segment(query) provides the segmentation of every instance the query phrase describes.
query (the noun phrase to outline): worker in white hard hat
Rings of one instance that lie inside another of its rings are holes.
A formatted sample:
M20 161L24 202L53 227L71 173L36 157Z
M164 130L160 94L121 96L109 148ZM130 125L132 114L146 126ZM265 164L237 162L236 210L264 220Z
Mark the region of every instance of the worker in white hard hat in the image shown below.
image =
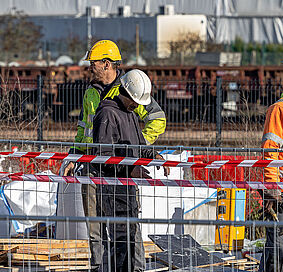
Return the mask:
M139 147L134 149L131 145L147 145L139 125L137 116L132 112L138 108L147 105L151 102L151 84L150 80L146 74L139 70L135 69L130 71L121 77L121 85L118 86L120 94L112 99L106 99L101 101L93 121L93 126L95 129L93 132L93 142L104 144L127 144L125 148L117 147L113 148L105 147L93 148L93 155L109 156L151 158L164 159L157 152L152 149ZM131 224L129 229L125 223L118 223L116 224L110 224L108 229L102 226L103 240L103 255L102 262L98 271L144 271L145 260L142 239L139 224ZM116 217L138 217L138 203L136 193L136 186L118 185L88 185L95 188L97 205L96 206L97 216ZM150 178L149 173L146 169L140 166L134 166L103 164L90 164L90 172L93 176L106 177L141 178ZM164 170L166 177L169 173L169 168L164 166ZM106 244L110 241L110 247Z
M92 143L92 136L93 130L92 121L100 101L108 97L112 97L119 95L119 88L116 87L120 84L120 78L125 74L123 70L119 69L122 58L118 46L113 41L107 40L101 40L94 44L90 51L88 51L85 60L90 62L89 70L92 76L89 88L86 90L83 101L83 107L79 118L77 134L75 138L75 142L84 143ZM134 111L145 124L144 128L142 132L147 144L153 144L157 139L160 134L164 133L166 126L166 117L164 112L155 100L151 97L150 103ZM87 153L87 147L74 147L73 153Z

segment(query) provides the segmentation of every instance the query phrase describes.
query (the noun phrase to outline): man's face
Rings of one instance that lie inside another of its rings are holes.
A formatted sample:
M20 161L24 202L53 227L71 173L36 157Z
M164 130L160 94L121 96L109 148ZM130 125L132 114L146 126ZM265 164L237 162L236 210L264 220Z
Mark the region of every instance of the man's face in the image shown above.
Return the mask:
M106 73L105 67L105 63L103 61L99 60L97 61L90 61L89 71L92 73L92 80L94 80L96 82L103 82L103 81L105 77L105 71Z
M135 110L139 105L139 104L134 101L130 98L123 96L123 103L125 107L127 110L127 111L131 112Z

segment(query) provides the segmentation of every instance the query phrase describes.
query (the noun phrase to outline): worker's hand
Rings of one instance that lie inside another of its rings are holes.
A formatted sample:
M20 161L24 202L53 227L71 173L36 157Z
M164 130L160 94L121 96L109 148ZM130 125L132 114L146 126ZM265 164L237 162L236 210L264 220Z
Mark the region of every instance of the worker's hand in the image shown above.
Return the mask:
M163 166L164 170L164 176L166 176L166 177L170 175L170 168L167 166ZM157 154L155 158L159 160L164 160L163 156L162 156L159 154ZM160 168L160 166L157 166L158 171Z
M74 174L74 168L75 166L73 162L69 162L65 168L64 171L63 176L73 176Z
M151 176L149 176L149 172L150 173L148 170L141 166L135 166L132 171L131 174L130 174L132 178L149 178L150 180Z

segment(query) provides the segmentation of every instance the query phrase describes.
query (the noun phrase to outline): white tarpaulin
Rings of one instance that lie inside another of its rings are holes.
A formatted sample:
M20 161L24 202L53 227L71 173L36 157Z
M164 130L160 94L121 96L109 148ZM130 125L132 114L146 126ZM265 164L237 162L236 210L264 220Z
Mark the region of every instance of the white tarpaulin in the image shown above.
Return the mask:
M153 187L149 186L139 186L140 193L141 211L140 218L165 219L183 219L184 204L183 201L183 187L167 187L157 186ZM181 225L155 224L142 224L141 227L142 233L142 237L144 241L150 240L148 237L149 234L182 234L183 232ZM167 177L164 176L164 171L162 166L158 171L156 167L146 167L150 172L150 176L160 179L183 179L184 173L182 168L174 167L170 167L170 175ZM184 151L179 155L163 154L163 156L166 160L183 161L187 161L188 157L188 152Z
M208 18L207 28L208 40L213 40L218 43L229 42L234 41L237 36L241 38L244 42L255 42L278 43L282 43L283 39L283 17L254 17L256 18L248 17L221 17L217 18L213 17Z
M185 188L183 192L183 196L186 201L184 201L184 220L216 220L216 209L217 191L216 189L198 188ZM215 225L184 225L184 234L190 234L196 241L202 245L214 245L215 241Z
M155 14L159 12L159 7L166 5L174 5L175 13L184 14L202 14L216 16L248 16L256 15L281 16L283 13L283 0L248 0L192 0L188 1L182 0L114 0L66 0L62 1L54 0L1 0L0 10L0 14L11 12L14 7L18 10L22 10L29 15L69 15L78 16L84 14L87 6L99 6L102 13L105 14L118 14L118 7L130 6L131 12L141 14L145 12L148 14Z
M10 215L17 215L40 216L51 216L55 215L56 211L56 205L57 183L49 183L29 181L13 181L1 187L1 195L2 201ZM22 233L28 228L32 227L42 221L37 221L23 220L17 221L13 220L12 223L13 229L10 229L11 232L15 231L18 233ZM50 172L43 174L51 174Z

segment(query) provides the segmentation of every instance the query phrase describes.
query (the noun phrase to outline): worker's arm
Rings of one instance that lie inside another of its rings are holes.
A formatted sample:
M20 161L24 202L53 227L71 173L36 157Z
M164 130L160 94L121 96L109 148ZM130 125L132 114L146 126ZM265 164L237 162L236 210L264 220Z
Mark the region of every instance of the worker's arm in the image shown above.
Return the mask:
M281 104L276 103L268 108L266 115L266 119L264 127L264 131L262 141L262 148L278 149L283 146L283 108ZM282 170L282 168L270 167L266 167L264 170L264 181L269 182L280 182L280 174L279 170ZM277 160L283 159L283 153L275 152L267 152L263 151L263 155L264 159L269 160Z
M75 137L75 143L81 143L83 139L84 135L84 131L85 129L88 116L87 97L87 96L85 93L83 100L83 105L81 109L77 126L77 133ZM75 147L71 147L69 153L72 154L76 153L77 154L84 154L84 149L85 148L73 146Z
M264 170L264 181L267 182L279 182L280 180L280 168L276 167L265 167ZM265 160L278 160L279 158L279 152L265 152L264 150L263 156ZM271 140L265 140L262 145L262 148L277 149L279 148L279 145L275 142Z
M148 106L139 105L135 111L135 113L139 115L140 119L144 121L145 122L145 126L142 132L147 144L152 144L157 140L158 136L165 132L166 126L166 117L164 112L158 104L154 99L155 98L151 97L151 102Z
M77 135L75 137L75 142L77 143L81 143L82 139L83 139L85 126L86 124L84 120L85 118L83 117L88 115L87 114L84 109L84 106L82 106L79 117L77 125Z

